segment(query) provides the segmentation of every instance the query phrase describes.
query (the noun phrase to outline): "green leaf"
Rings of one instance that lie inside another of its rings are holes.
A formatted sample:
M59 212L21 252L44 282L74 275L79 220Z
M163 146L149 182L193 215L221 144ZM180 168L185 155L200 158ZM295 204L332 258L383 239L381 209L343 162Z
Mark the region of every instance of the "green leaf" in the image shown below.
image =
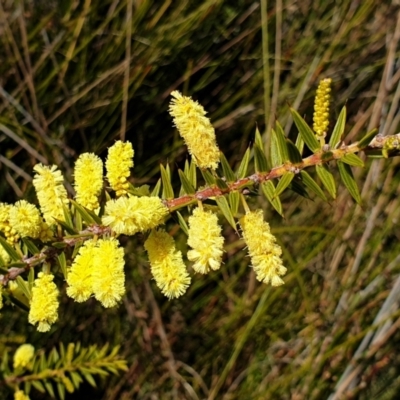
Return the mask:
M50 396L54 398L55 396L54 390L52 385L51 382L47 381L44 381L44 385L47 391L50 395Z
M247 148L247 149L244 155L237 172L236 174L238 179L242 179L246 177L250 158L250 148Z
M216 183L215 177L212 175L210 171L206 170L201 170L201 173L205 181L208 186L214 186Z
M266 157L262 149L256 144L254 147L254 152L255 166L256 172L264 172L268 171L268 165Z
M188 179L193 187L196 188L197 184L196 168L196 164L192 161L190 163L187 159L185 162L184 173L185 175Z
M224 178L225 176L227 182L233 182L236 180L235 175L227 160L225 156L221 151L220 153L220 160L224 175Z
M30 268L28 275L28 280L29 288L31 289L33 287L35 276L34 272L34 268Z
M162 184L163 188L162 193L162 198L165 199L172 199L174 198L174 194L171 182L170 175L170 170L168 164L167 165L167 169L165 169L163 165L160 164L160 168Z
M82 372L83 375L86 380L92 387L96 387L96 385L95 381L90 373L86 372Z
M192 185L191 183L182 170L179 169L178 172L180 180L181 180L182 188L183 193L188 194L195 194L195 189Z
M82 223L82 217L80 213L75 213L75 225L77 232L82 231L83 228Z
M298 163L302 162L302 157L298 149L294 143L289 139L286 139L286 143L287 147L289 160L293 163Z
M353 153L348 153L343 157L339 160L347 164L359 167L364 167L364 163L360 157Z
M374 129L368 132L358 143L358 147L361 149L367 147L372 140L376 135L378 131L375 127Z
M42 393L46 393L44 392L46 391L43 385L40 381L32 381L32 386L40 392Z
M316 138L313 131L297 111L292 108L290 110L294 121L304 141L309 148L314 153L320 149L320 144Z
M237 231L236 223L233 216L227 200L225 196L220 196L216 198L216 201L220 209L227 220L234 230Z
M270 181L263 182L261 186L264 194L268 200L272 205L277 212L282 216L283 216L283 211L281 202L279 198L274 196L275 192L275 187L272 181L268 180Z
M35 255L40 253L39 249L36 246L30 239L25 237L26 238L22 238L22 240L29 251L32 255Z
M310 198L304 184L299 176L297 175L292 181L290 185L289 184L289 189L290 189L301 196L306 198L308 199Z
M79 373L72 371L70 372L71 378L71 379L75 388L78 389L83 380Z
M316 165L316 169L317 173L323 184L331 196L335 199L336 197L336 187L334 179L332 174L328 169L328 167L324 164L322 165Z
M67 279L67 264L66 257L64 252L61 252L57 257L60 267L61 270L63 274L65 279Z
M337 164L338 166L340 175L343 182L346 187L350 193L351 195L358 204L361 204L361 197L359 192L358 187L353 176L350 166L338 160Z
M63 400L65 399L65 387L63 383L59 382L57 382L57 391L60 399Z
M286 172L280 179L277 186L275 190L274 197L278 197L281 193L282 194L285 189L289 186L293 179L295 175L293 172Z
M240 201L240 196L239 192L233 191L235 192L230 192L228 196L229 200L230 207L232 212L233 216L236 216L238 212Z
M228 189L228 186L226 182L222 179L218 177L217 179L216 177L216 183L217 187L223 190L224 189Z
M345 129L346 119L346 107L344 106L341 111L337 120L331 136L329 142L330 148L333 149L338 145L341 140L342 137Z
M78 230L77 232L74 228L71 228L68 224L63 221L56 218L54 218L55 221L64 228L65 231L72 235L74 234L78 234ZM83 217L86 223L89 225L95 223L91 220L90 216L88 220L85 220L85 218ZM88 221L92 221L93 222L88 222Z
M317 183L315 181L306 171L302 170L300 173L302 178L303 183L307 186L306 187L316 194L319 197L325 201L327 201L327 199L324 193Z
M13 247L1 236L0 237L0 244L8 254L13 261L17 261L21 258Z
M158 179L157 183L153 189L150 195L152 197L158 197L160 192L161 186L161 179Z
M64 220L65 224L69 226L70 228L70 229L74 230L74 226L72 220L72 214L70 210L67 206L63 205L63 210Z
M274 131L276 135L279 152L280 155L283 162L289 161L288 149L287 148L286 143L286 139L285 134L282 127L278 121L276 121L276 131Z
M271 148L270 155L271 159L272 167L276 167L282 165L283 163L279 150L278 145L278 141L276 133L273 128L271 131L272 132L271 139Z
M304 148L304 142L302 136L299 134L296 139L295 147L296 145L296 147L299 151L300 155L302 155Z
M72 199L70 199L70 201L73 205L77 212L78 211L81 215L83 220L87 225L91 225L92 224L97 223L96 220L90 212L85 208ZM78 233L74 228L75 227L65 227L65 223L63 223L63 221L56 220L60 224L71 234ZM100 223L101 223L101 219L100 218L96 216L99 221L100 219Z
M255 133L255 145L262 149L264 148L264 144L260 133L257 125Z
M178 221L179 219L179 224L181 228L188 237L189 231L189 229L187 224L185 220L181 214L177 210Z

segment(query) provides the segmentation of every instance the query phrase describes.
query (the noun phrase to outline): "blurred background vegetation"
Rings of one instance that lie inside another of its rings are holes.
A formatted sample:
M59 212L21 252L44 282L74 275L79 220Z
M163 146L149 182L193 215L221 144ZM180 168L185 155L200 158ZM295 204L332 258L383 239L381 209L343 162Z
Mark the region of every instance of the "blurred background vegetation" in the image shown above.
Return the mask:
M399 133L400 60L399 55L400 24L399 1L316 0L237 1L105 0L0 0L0 201L13 202L23 197L35 202L31 184L32 168L38 162L57 164L71 183L73 162L81 152L92 151L104 157L105 149L121 136L132 142L136 151L132 183L154 185L159 176L159 164L169 162L175 178L187 155L167 112L170 91L178 89L198 100L208 111L217 133L218 143L233 166L237 166L254 134L256 123L261 131L277 117L293 139L297 133L288 115L288 104L295 107L311 123L313 99L318 80L330 76L333 80L332 122L344 104L348 104L347 142L354 141L376 126L383 134ZM263 198L254 198L254 206L262 206L283 250L288 273L283 287L274 288L255 282L242 242L227 225L224 232L227 239L225 263L221 270L204 277L196 275L185 297L168 302L154 285L143 250L143 237L122 240L126 248L127 295L120 307L105 311L94 300L80 305L63 296L59 322L50 334L40 334L28 324L25 312L4 308L0 317L0 346L14 350L19 343L30 342L37 348L49 349L61 341L121 345L121 355L128 360L129 370L119 376L99 381L97 390L85 386L73 399L319 399L330 398L391 399L400 396L399 312L400 252L399 159L366 161L366 168L355 171L363 198L363 208L356 206L341 184L335 201L324 203L317 198L305 199L287 190L283 196L285 220L272 211ZM181 249L186 247L183 234L172 226ZM263 46L261 15L265 8L267 23ZM47 398L37 392L31 392L31 399Z

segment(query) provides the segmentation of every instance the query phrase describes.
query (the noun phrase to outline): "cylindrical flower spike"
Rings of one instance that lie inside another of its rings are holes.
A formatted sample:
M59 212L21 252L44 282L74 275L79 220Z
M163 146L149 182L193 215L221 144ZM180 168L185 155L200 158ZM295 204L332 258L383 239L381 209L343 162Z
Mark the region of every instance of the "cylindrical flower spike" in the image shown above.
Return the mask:
M33 205L24 200L20 200L16 204L10 208L9 217L9 221L11 226L23 237L28 236L32 238L38 238L41 230L41 226L42 220L39 210Z
M67 278L68 287L67 288L67 295L78 302L83 302L89 299L93 292L93 287L92 276L94 268L94 256L96 249L96 243L93 239L89 239L81 246L77 255L68 271Z
M314 123L313 127L316 135L321 137L325 137L329 124L329 107L331 87L330 86L332 81L329 77L325 79L321 80L317 89L316 94L314 106L314 114L313 119Z
M144 245L148 255L152 273L157 285L161 290L163 294L169 298L177 298L185 293L189 285L191 280L183 261L181 252L176 250L174 240L168 233L163 230L153 230Z
M96 210L99 206L98 196L100 195L103 184L103 162L99 157L92 153L84 153L80 155L75 164L74 175L75 181L74 185L76 193L76 202L91 210Z
M189 226L188 245L193 249L188 251L187 256L189 260L194 262L193 267L195 271L202 274L206 274L211 270L218 270L221 264L223 252L223 247L224 239L221 234L221 228L218 224L218 219L216 215L211 212L205 211L200 208L196 208L193 213L189 218Z
M129 186L127 179L130 175L130 169L134 166L133 161L134 151L132 145L129 141L125 142L117 141L114 145L109 148L106 162L107 178L110 185L118 197L126 194Z
M119 247L119 242L115 238L111 238L107 240L101 239L97 241L97 246L94 252L93 269L92 278L93 292L96 299L101 302L103 306L107 308L115 306L121 299L125 293L124 252L123 248Z
M280 277L286 273L287 269L283 266L281 257L282 251L275 238L270 232L270 228L268 223L264 221L262 210L253 211L247 212L245 216L241 218L240 223L243 232L243 236L248 248L249 254L251 258L253 268L256 274L257 279L265 283L271 283L272 286L278 286L285 283Z
M36 164L33 170L37 173L34 178L33 182L39 202L41 210L46 221L49 225L55 223L54 218L64 221L64 213L63 208L68 204L66 188L63 185L63 177L61 173L55 165L49 167L41 164Z
M0 203L0 229L4 234L7 241L11 244L13 244L19 240L19 236L16 229L10 224L10 213L12 206L12 205L4 203Z
M16 368L20 367L24 368L28 366L34 355L34 351L35 351L34 347L30 344L24 344L20 346L19 346L14 355L13 362L13 367Z
M163 204L161 199L157 197L142 197L130 196L128 197L121 197L115 200L111 200L106 203L104 215L102 221L105 226L110 226L113 231L117 234L133 235L138 232L142 232L154 228L163 223L164 219L169 213L168 208Z
M50 330L52 324L56 322L58 317L58 305L59 307L58 296L59 293L57 287L53 281L54 277L52 274L47 274L40 272L37 279L34 281L34 285L32 289L32 295L28 320L33 325L38 324L37 330L40 332L46 332Z
M220 160L220 155L216 140L214 129L209 119L205 116L206 112L202 106L197 102L193 101L190 97L183 96L179 91L174 91L170 94L173 98L170 103L169 112L173 119L174 123L188 148L189 153L192 155L195 162L200 168L207 168L216 169Z

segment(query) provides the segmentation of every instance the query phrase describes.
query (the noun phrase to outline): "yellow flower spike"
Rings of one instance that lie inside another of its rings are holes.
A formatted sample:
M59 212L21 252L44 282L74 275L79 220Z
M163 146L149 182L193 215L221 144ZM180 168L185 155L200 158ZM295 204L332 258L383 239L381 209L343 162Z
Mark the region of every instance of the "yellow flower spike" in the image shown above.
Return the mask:
M30 400L30 397L27 395L21 390L17 390L14 394L14 400Z
M103 306L107 308L115 306L122 298L125 293L124 254L123 248L119 247L119 243L115 238L111 238L107 240L99 239L96 246L94 253L92 279L93 291L95 298L102 303Z
M280 277L286 273L287 269L283 266L281 257L282 251L279 245L276 244L276 239L270 232L270 228L268 223L264 221L262 210L248 212L241 218L240 223L243 233L243 237L247 245L253 268L256 274L257 279L265 283L271 283L272 286L278 286L285 283Z
M35 349L31 344L24 344L20 346L19 346L14 355L13 360L13 365L14 369L18 368L20 367L25 368L28 366L34 355Z
M28 236L32 238L37 238L39 237L42 219L39 210L32 204L24 200L20 200L16 204L10 208L9 217L9 221L11 226L23 237Z
M68 270L67 279L67 295L78 302L83 302L89 299L93 292L93 287L92 276L94 267L94 257L96 249L96 242L92 239L88 239L80 248L78 254L75 258L71 266Z
M48 167L38 163L34 168L36 174L33 180L33 182L39 202L44 218L48 224L55 224L54 218L64 221L64 216L63 207L68 204L66 188L63 185L63 177L61 173L55 165Z
M189 153L192 155L195 162L200 168L207 168L216 169L220 160L220 153L216 142L215 131L209 119L205 116L206 112L202 106L197 102L193 101L190 97L183 96L179 91L174 91L170 94L173 97L170 103L169 112L173 119L174 123L188 148Z
M9 219L10 219L10 212L13 206L9 204L4 203L0 203L0 229L4 234L7 241L11 244L13 244L19 240L19 236L15 228L11 226Z
M132 145L129 141L125 142L117 141L114 145L109 148L106 162L107 178L110 185L118 197L127 193L129 186L127 179L130 175L130 169L134 166L133 161L134 151Z
M316 135L321 137L325 137L329 124L329 106L330 100L331 84L332 80L329 78L321 80L317 89L316 94L314 106L314 114L313 119L314 123L313 127Z
M103 162L99 157L92 153L84 153L80 155L75 164L74 175L75 180L74 185L76 193L76 202L90 210L95 210L99 208L98 196L100 195L103 185Z
M211 212L205 211L200 208L196 208L193 213L189 218L189 226L188 245L193 249L188 251L187 256L189 260L194 262L193 268L197 273L205 274L212 270L218 270L221 264L223 252L223 247L224 239L221 234L221 228L218 224L218 219L216 215Z
M182 253L175 248L175 244L173 238L163 230L153 230L144 245L148 255L152 273L157 285L161 290L163 294L169 298L176 298L184 294L190 284L191 280L182 258Z
M30 309L28 317L29 323L33 325L38 324L37 330L40 332L46 332L50 330L52 324L56 322L58 317L58 305L59 307L58 296L59 292L56 285L53 281L54 277L52 274L47 274L40 272L37 279L35 279L33 288L32 289L32 296L30 304Z
M141 197L132 196L128 197L121 197L115 200L111 200L106 203L104 216L102 217L102 221L105 226L110 226L113 231L117 234L133 235L138 232L142 232L154 228L163 223L164 219L169 213L168 208L163 204L161 199L157 197Z

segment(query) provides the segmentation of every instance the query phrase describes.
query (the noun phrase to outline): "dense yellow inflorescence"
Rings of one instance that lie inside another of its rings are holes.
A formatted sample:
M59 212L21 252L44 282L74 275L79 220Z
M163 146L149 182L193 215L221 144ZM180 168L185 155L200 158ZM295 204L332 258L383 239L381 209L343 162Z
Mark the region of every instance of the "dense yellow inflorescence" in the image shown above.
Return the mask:
M109 148L106 162L107 178L111 188L116 192L117 197L121 196L127 193L129 186L127 179L130 175L130 169L134 166L133 161L134 151L132 145L129 141L125 142L117 141L114 145Z
M148 255L152 273L157 285L161 290L163 294L169 298L176 298L184 294L190 284L191 280L182 258L182 253L176 249L174 241L172 237L168 233L163 230L153 230L144 245Z
M329 106L330 100L331 84L332 80L329 78L320 81L318 88L317 88L314 106L314 110L313 121L314 121L313 128L316 135L321 137L325 137L329 126Z
M18 241L20 237L17 231L10 223L10 211L12 207L12 205L4 203L0 203L0 230L4 235L7 241L11 244L13 244Z
M276 242L275 237L271 234L269 224L264 221L262 210L248 212L241 218L240 223L243 233L243 237L247 245L253 268L256 274L258 280L268 284L269 282L273 286L278 286L284 284L284 281L279 277L285 274L287 269L284 267L281 259L282 251L280 247Z
M19 346L14 355L13 360L13 367L16 368L26 368L29 364L30 362L33 358L35 350L33 346L30 344L24 344L20 346Z
M216 169L220 160L220 153L216 142L215 131L209 119L205 116L206 112L202 106L197 102L193 101L190 97L184 96L178 91L173 91L171 94L172 98L169 109L170 114L173 118L174 123L188 148L189 153L193 156L194 162L201 168L207 168Z
M218 224L218 219L216 215L209 211L205 211L200 208L196 208L193 213L189 218L189 227L188 244L192 249L188 251L187 256L189 260L194 262L193 268L197 273L205 274L212 270L217 270L220 268L222 260L224 239L221 234L221 228Z
M32 296L30 304L30 309L28 317L29 322L33 325L38 324L37 330L40 332L46 332L50 330L52 324L56 322L58 317L58 308L59 304L58 299L59 292L57 287L53 281L54 277L52 274L47 274L40 272L37 279L35 279L33 288L32 289Z
M24 200L20 200L16 204L10 208L9 216L9 220L10 224L18 233L21 237L25 237L38 238L40 234L41 230L41 226L42 220L39 210L33 205Z
M61 173L55 165L48 167L38 163L34 168L36 174L33 180L33 184L35 188L41 211L46 222L51 225L51 224L55 223L55 219L64 221L64 207L68 204L66 188L63 185L63 177Z
M21 390L16 390L18 391L14 392L14 400L30 400L30 397L27 395Z
M99 208L99 202L98 197L100 194L103 187L103 162L99 157L92 153L84 153L80 155L75 164L74 173L74 180L75 178L74 186L76 193L75 199L77 203L85 207L90 210L95 210Z

